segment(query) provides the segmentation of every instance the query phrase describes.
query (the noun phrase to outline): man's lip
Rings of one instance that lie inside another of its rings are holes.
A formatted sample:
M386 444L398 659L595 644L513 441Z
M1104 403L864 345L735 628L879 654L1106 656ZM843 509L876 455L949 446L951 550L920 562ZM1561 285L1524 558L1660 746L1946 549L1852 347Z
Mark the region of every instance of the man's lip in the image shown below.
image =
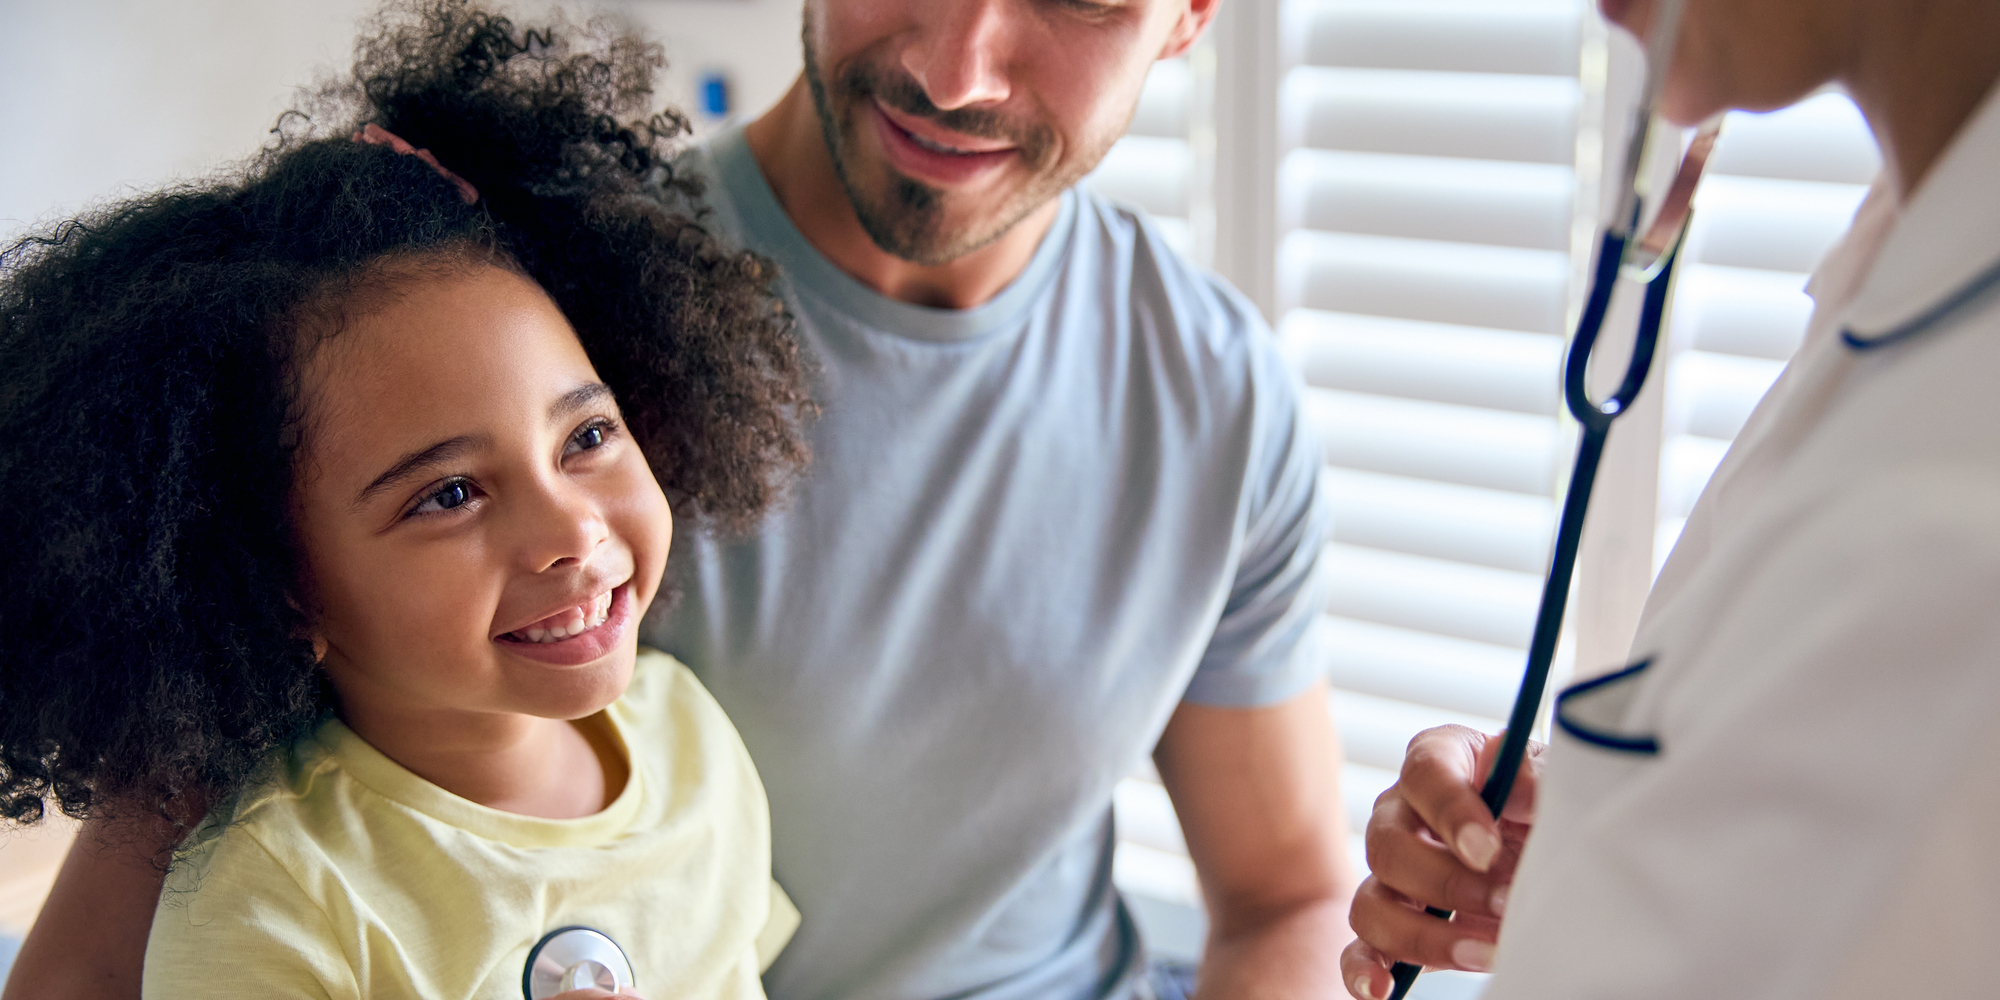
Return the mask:
M1013 161L1017 151L1012 146L990 152L962 153L944 153L924 147L905 129L894 121L880 103L871 101L867 107L890 168L906 177L944 188L952 188L977 182Z
M537 614L521 619L509 627L493 632L490 638L497 639L530 626L562 611L584 605L605 594L614 592L630 583L629 579L610 586L599 585L586 591L578 591L579 596L565 603L553 603Z
M939 127L935 124L892 108L878 99L871 99L876 108L895 126L905 132L929 142L948 147L960 154L986 154L1010 152L1016 147L1006 140L974 137Z

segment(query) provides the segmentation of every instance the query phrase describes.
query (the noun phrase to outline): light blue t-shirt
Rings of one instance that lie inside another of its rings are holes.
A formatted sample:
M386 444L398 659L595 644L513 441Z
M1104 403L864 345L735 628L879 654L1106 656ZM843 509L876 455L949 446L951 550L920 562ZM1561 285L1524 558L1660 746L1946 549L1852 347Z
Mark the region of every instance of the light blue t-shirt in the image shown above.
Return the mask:
M1331 528L1317 448L1302 419L1299 387L1254 306L1168 249L1157 230L1130 211L1074 189L1024 273L988 304L958 312L888 300L834 267L792 226L736 129L689 152L680 167L708 178L712 230L774 260L800 335L818 364L814 464L788 504L746 541L678 536L670 571L685 592L678 607L649 624L645 640L690 664L740 730L770 795L776 877L803 913L798 933L765 978L772 1000L1059 1000L1127 995L1144 967L1144 948L1111 882L1113 785L1145 760L1178 702L1251 707L1291 699L1320 675L1300 641L1325 598L1318 558Z

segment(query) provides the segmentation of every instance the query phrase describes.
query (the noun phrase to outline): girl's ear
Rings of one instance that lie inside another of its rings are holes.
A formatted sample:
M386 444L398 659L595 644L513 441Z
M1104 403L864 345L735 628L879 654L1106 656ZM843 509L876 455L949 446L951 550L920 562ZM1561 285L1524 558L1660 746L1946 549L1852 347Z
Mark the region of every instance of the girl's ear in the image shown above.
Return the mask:
M328 648L328 644L324 636L316 633L311 639L316 662L323 664Z

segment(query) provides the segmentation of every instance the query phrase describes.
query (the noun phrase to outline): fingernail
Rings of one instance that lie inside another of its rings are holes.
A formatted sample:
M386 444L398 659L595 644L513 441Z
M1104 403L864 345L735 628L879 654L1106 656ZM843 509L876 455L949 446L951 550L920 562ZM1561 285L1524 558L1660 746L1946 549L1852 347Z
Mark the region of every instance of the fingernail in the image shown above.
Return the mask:
M1373 979L1370 975L1364 973L1356 976L1353 982L1353 992L1358 996L1369 998L1369 1000L1381 1000L1383 994L1376 989Z
M1457 838L1457 849L1462 858L1477 871L1484 873L1489 869L1501 846L1496 834L1477 824L1466 824L1461 830Z
M1491 966L1495 951L1495 944L1469 939L1462 939L1453 945L1451 953L1453 962L1462 969L1481 972L1489 971Z
M1508 886L1502 885L1492 890L1489 900L1489 909L1496 916L1504 915L1508 897Z

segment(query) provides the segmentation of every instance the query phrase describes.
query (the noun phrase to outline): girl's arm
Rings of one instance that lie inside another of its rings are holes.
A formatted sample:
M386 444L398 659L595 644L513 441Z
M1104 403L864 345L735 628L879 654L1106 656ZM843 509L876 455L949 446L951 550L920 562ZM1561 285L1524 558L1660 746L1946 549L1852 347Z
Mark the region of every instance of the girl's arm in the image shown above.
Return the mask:
M163 820L150 824L86 819L59 872L49 897L13 964L1 1000L139 1000L145 951L163 880L164 863L179 834Z

